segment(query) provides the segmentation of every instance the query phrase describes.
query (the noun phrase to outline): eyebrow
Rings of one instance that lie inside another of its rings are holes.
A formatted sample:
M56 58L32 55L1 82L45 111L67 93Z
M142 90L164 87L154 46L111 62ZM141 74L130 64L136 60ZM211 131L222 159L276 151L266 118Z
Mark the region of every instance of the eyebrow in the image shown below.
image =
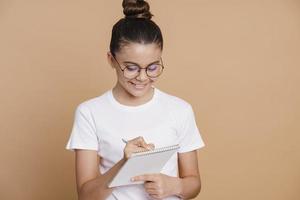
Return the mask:
M125 61L122 63L127 64L134 64L140 66L139 64L131 61ZM159 60L152 62L146 66L149 66L153 64L159 63L161 61Z

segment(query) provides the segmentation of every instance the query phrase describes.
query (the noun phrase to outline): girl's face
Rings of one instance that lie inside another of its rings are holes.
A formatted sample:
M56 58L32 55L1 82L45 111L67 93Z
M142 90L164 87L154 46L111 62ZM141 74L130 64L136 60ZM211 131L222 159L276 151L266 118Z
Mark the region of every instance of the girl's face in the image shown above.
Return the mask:
M116 87L124 92L128 94L132 97L142 97L152 92L151 85L158 79L149 77L148 78L145 68L149 66L150 69L153 63L161 63L161 56L162 52L160 48L157 44L153 43L149 44L133 43L129 43L121 48L120 51L116 52L115 57L108 53L109 60L112 66L116 69L117 79L118 81ZM139 66L142 68L139 73L136 77L130 78L126 77L121 69L125 69L126 67L130 68L132 66Z

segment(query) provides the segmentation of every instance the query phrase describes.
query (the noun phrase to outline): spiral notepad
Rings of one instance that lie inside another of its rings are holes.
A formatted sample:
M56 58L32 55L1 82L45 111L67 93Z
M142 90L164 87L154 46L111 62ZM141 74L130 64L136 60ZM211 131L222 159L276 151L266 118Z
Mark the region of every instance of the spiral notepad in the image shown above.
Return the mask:
M177 152L179 145L173 145L155 149L154 150L138 152L132 154L131 156L124 164L114 177L108 186L109 187L115 187L119 186L135 184L140 184L144 182L132 182L130 179L135 176L146 174L159 173L167 162L175 152Z

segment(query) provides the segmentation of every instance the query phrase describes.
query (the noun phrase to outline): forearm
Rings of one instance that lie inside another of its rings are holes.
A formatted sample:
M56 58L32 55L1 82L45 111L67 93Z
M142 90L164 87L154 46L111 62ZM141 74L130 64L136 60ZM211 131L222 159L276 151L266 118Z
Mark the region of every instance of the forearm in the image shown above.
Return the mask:
M199 193L201 189L201 182L199 177L197 176L187 176L189 177L179 178L177 179L177 183L178 185L176 193L176 195L183 199L190 199L196 197Z
M106 199L111 193L112 192L112 188L108 188L107 186L109 182L118 171L124 163L125 162L124 158L117 163L109 170L106 173L84 183L78 192L78 199L81 200L99 200Z

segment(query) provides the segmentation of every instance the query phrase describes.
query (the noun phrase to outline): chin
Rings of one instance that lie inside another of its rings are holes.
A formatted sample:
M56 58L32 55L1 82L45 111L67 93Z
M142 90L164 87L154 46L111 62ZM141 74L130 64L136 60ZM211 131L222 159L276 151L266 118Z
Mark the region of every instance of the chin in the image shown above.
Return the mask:
M145 95L146 94L151 91L152 85L151 83L148 83L142 87L143 86L137 86L129 82L128 81L127 87L127 91L133 96L137 97L141 97Z

